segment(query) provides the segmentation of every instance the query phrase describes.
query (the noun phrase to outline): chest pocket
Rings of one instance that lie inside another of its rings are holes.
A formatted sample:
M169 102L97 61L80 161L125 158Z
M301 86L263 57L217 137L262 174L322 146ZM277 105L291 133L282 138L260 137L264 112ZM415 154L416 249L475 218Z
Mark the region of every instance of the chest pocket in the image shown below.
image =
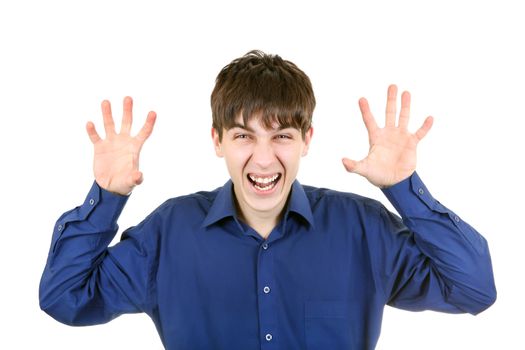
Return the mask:
M352 303L345 301L307 301L305 305L305 339L308 350L319 350L358 349L355 347L356 333L356 327L355 320L352 320Z

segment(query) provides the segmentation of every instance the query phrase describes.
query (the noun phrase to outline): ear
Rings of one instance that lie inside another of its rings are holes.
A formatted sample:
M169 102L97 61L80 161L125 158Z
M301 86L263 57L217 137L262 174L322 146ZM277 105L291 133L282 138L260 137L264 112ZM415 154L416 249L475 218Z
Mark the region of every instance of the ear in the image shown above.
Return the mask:
M308 152L309 147L313 134L313 127L309 127L311 128L305 133L304 140L304 147L302 152L302 156L306 156Z
M219 132L214 128L211 129L211 134L214 147L216 154L219 157L223 157L222 149L221 144L219 137Z

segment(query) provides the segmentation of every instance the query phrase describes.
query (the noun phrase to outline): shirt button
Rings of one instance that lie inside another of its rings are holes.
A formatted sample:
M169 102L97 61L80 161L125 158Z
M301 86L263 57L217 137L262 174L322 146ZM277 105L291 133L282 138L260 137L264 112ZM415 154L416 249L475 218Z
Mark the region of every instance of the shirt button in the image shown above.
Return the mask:
M265 242L262 246L263 249L266 250L268 249L268 244L266 243Z
M263 292L266 294L270 293L270 288L267 286L266 285L263 289Z
M89 202L90 205L94 205L95 202L94 199L90 199Z
M60 231L64 228L62 227L64 226L60 225L57 227L58 231Z
M460 221L460 218L456 215L454 218L455 221L458 222Z
M419 188L419 189L418 191L421 196L422 194L423 196L424 192L423 188Z
M267 333L269 334L266 334L265 338L268 342L272 340L272 338L273 338L271 334Z

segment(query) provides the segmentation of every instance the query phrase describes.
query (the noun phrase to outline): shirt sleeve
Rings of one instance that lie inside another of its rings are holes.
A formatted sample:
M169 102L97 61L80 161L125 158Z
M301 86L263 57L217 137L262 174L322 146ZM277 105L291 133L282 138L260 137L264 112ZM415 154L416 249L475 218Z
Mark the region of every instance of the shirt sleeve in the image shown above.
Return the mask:
M144 229L125 231L120 242L113 247L107 248L118 230L117 220L128 198L108 192L98 186L95 182L82 205L63 214L55 224L47 262L40 283L39 295L41 309L62 323L79 326L104 323L124 313L148 312L149 298L148 284L151 271L151 245L145 238L148 232ZM151 216L138 226L144 228L147 222L155 219Z
M466 313L477 314L492 305L496 298L496 293L489 250L486 240L473 228L452 211L433 198L416 172L411 177L383 191L403 219L381 207L378 232L372 239L372 260L380 280L389 305L400 308L415 311L427 309L453 313Z

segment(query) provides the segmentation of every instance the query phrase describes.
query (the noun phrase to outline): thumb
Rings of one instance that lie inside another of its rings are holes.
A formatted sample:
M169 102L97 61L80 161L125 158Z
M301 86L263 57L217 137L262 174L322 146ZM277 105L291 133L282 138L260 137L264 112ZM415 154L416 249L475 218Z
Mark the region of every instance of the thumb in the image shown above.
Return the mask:
M140 185L143 181L143 173L139 171L135 171L132 177L133 186L138 185Z
M342 162L346 170L351 173L356 173L360 175L362 175L362 162L357 161L349 159L350 158L344 158L343 157Z

